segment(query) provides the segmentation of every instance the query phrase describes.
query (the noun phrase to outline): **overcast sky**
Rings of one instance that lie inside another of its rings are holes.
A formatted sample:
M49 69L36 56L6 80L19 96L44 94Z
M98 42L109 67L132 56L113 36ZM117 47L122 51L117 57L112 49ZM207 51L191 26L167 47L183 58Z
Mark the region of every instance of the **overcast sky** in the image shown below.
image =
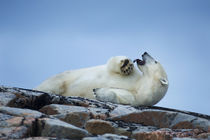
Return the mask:
M166 95L157 105L160 106L202 113L210 115L210 53L210 1L206 0L177 0L173 1L169 0L91 0L38 0L34 1L30 0L0 0L0 84L2 85L29 88L35 87L48 77L66 70L76 69L103 64L112 56L125 55L133 59L139 58L141 54L145 51L149 53L162 64L166 71L170 82L169 89Z

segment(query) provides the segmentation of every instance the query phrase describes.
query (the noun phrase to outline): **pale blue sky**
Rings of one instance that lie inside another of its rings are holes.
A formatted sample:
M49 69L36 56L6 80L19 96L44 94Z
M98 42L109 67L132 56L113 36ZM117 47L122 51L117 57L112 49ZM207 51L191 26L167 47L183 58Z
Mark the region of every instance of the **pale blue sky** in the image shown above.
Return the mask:
M35 87L48 77L66 70L75 69L102 64L106 63L110 56L125 55L133 59L138 58L145 50L149 53L163 65L168 75L170 84L167 94L157 105L160 106L203 113L210 115L210 75L209 77L210 67L210 1L206 0L177 0L175 1L167 0L77 0L0 0L0 84L3 85L30 88Z

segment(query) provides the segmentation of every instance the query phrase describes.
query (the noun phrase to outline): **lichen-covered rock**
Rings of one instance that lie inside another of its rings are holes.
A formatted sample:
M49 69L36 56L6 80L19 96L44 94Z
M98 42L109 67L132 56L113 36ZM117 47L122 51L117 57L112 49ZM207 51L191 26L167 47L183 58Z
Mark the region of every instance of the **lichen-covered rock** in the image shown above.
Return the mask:
M113 127L111 122L102 120L93 119L88 121L87 122L85 128L88 132L94 135L101 135L107 133L114 133L115 131L114 127Z

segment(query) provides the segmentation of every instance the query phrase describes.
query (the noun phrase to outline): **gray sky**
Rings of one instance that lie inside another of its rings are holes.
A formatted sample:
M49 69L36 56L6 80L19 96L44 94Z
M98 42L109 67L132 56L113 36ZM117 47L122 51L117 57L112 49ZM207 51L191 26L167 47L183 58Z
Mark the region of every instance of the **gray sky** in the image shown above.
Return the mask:
M103 0L100 1L96 0L62 0L58 1L52 0L39 0L33 1L23 0L19 1L11 0L0 0L0 84L3 85L30 88L35 87L47 78L55 74L68 70L103 64L112 56L125 55L133 59L137 59L145 50L149 53L161 63L168 74L170 85L166 96L156 105L160 106L203 113L210 115L210 86L209 84L210 78L209 74L210 70L210 58L209 54L210 50L210 1L206 0L178 0L174 1L154 0Z

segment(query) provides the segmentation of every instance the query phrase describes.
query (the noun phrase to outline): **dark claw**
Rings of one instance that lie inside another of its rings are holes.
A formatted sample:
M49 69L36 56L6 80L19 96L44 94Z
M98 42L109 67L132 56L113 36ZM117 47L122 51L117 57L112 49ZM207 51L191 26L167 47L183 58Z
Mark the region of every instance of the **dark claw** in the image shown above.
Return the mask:
M126 65L127 67L127 65L129 62L130 61L126 59L124 62L123 66L120 68L124 68Z

